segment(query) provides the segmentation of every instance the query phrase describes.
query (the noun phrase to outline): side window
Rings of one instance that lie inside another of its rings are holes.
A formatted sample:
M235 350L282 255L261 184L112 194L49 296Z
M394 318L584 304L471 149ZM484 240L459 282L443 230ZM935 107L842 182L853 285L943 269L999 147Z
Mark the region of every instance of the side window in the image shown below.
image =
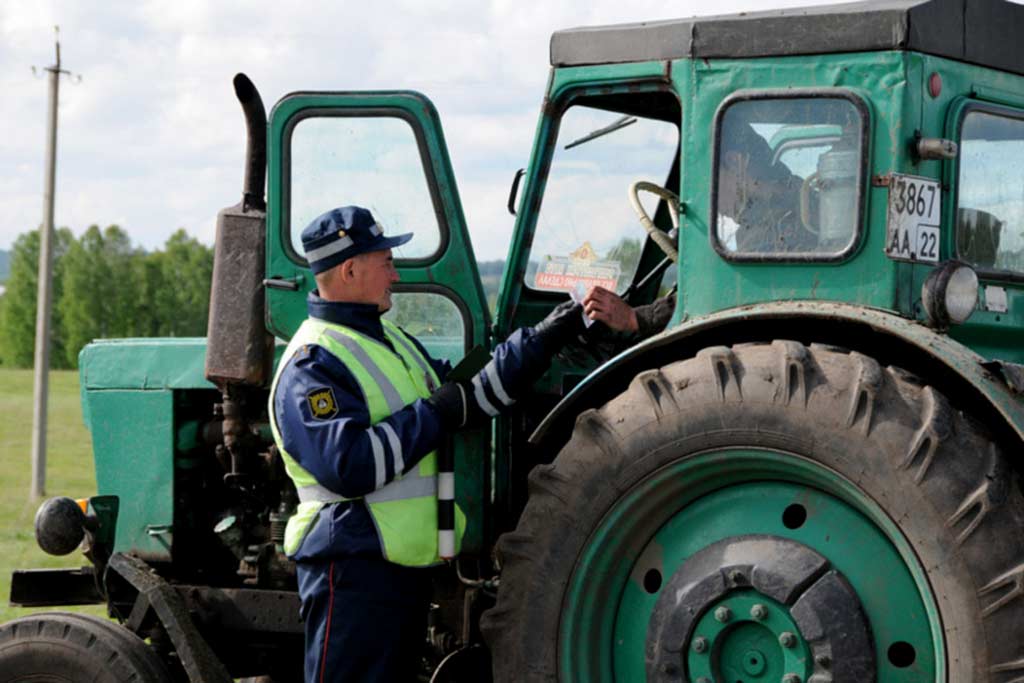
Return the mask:
M359 205L369 208L386 233L414 232L415 238L394 251L397 259L421 259L436 254L441 244L441 236L416 135L408 122L396 116L361 118L334 115L299 119L291 131L289 151L290 191L286 219L292 252L302 259L301 232L315 218L331 208L347 205Z
M466 328L463 316L455 302L445 296L431 292L395 292L392 296L392 307L385 317L418 339L434 358L450 360L454 365L464 356L466 343Z
M726 257L744 259L838 258L853 248L858 234L864 169L864 146L867 118L854 101L838 97L808 96L802 97L739 99L724 106L717 117L715 158L716 168L712 210L713 238L716 249Z
M962 120L960 136L956 242L958 257L978 267L990 269L1024 272L1024 164L1024 119L980 110L969 110Z
M620 290L632 280L638 265L645 234L629 202L627 189L635 180L645 180L661 185L665 183L679 147L679 136L677 123L577 104L568 108L560 120L557 143L541 203L524 284L536 290L567 292L579 286L599 285L611 290ZM640 196L649 214L654 216L657 198L645 193ZM678 122L677 106L672 117Z

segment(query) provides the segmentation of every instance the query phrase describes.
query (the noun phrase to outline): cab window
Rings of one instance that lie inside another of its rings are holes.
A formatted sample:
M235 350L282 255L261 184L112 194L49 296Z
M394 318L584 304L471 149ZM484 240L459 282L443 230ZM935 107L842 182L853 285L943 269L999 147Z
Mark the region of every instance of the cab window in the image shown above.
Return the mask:
M332 115L328 116L309 116L298 121L292 129L289 150L290 177L287 220L291 250L298 260L304 260L300 233L315 218L332 207L358 205L369 209L386 233L415 232L416 238L395 250L396 259L423 259L435 254L441 245L441 235L416 134L409 122L397 116L364 117Z
M859 232L867 118L858 102L846 97L815 96L740 98L724 105L717 117L715 148L715 180L712 197L712 237L715 248L727 258L742 260L837 259L853 249Z
M628 189L635 180L646 180L662 186L666 183L679 149L679 101L666 92L627 95L577 98L561 116L543 199L538 215L525 284L535 290L565 292L597 285L619 292L632 282L640 261L645 235L629 200ZM654 217L658 199L652 195L640 195L648 214Z
M1024 170L1020 161L1024 156L1024 118L1019 115L974 109L967 111L962 120L960 135L956 241L959 258L981 269L1024 272Z

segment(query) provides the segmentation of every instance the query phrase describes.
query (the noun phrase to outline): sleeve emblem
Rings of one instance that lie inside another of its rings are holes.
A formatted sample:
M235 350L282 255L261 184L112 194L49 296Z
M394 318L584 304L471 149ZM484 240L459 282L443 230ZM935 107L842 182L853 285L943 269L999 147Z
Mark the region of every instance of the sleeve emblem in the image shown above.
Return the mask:
M334 417L338 414L338 406L332 388L328 387L319 387L308 392L306 396L308 401L313 418L321 420L328 420Z

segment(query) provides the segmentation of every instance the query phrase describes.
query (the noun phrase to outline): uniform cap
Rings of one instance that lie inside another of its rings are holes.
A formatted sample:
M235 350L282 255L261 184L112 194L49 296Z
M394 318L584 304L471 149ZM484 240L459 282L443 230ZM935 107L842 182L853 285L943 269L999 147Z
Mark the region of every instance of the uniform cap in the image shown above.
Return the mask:
M324 272L348 259L360 254L388 249L404 244L412 239L413 234L409 233L388 237L383 234L383 230L367 209L356 206L347 206L330 210L313 220L300 234L306 257L314 274Z

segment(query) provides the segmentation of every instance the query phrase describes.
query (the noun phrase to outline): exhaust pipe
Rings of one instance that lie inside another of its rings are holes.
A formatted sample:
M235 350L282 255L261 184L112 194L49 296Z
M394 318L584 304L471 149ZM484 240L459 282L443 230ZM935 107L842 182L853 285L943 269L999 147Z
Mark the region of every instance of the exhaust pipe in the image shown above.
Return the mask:
M264 386L269 380L273 358L273 338L265 329L263 276L265 267L266 207L264 196L266 165L266 113L261 97L249 78L239 73L233 81L236 94L244 112L247 129L246 167L242 201L237 205L223 209L218 215L207 337L206 378L226 393L231 385Z
M263 101L253 83L245 74L239 73L233 79L234 90L244 112L247 131L245 173L243 189L243 209L247 210L266 211L264 196L266 165L266 115Z

